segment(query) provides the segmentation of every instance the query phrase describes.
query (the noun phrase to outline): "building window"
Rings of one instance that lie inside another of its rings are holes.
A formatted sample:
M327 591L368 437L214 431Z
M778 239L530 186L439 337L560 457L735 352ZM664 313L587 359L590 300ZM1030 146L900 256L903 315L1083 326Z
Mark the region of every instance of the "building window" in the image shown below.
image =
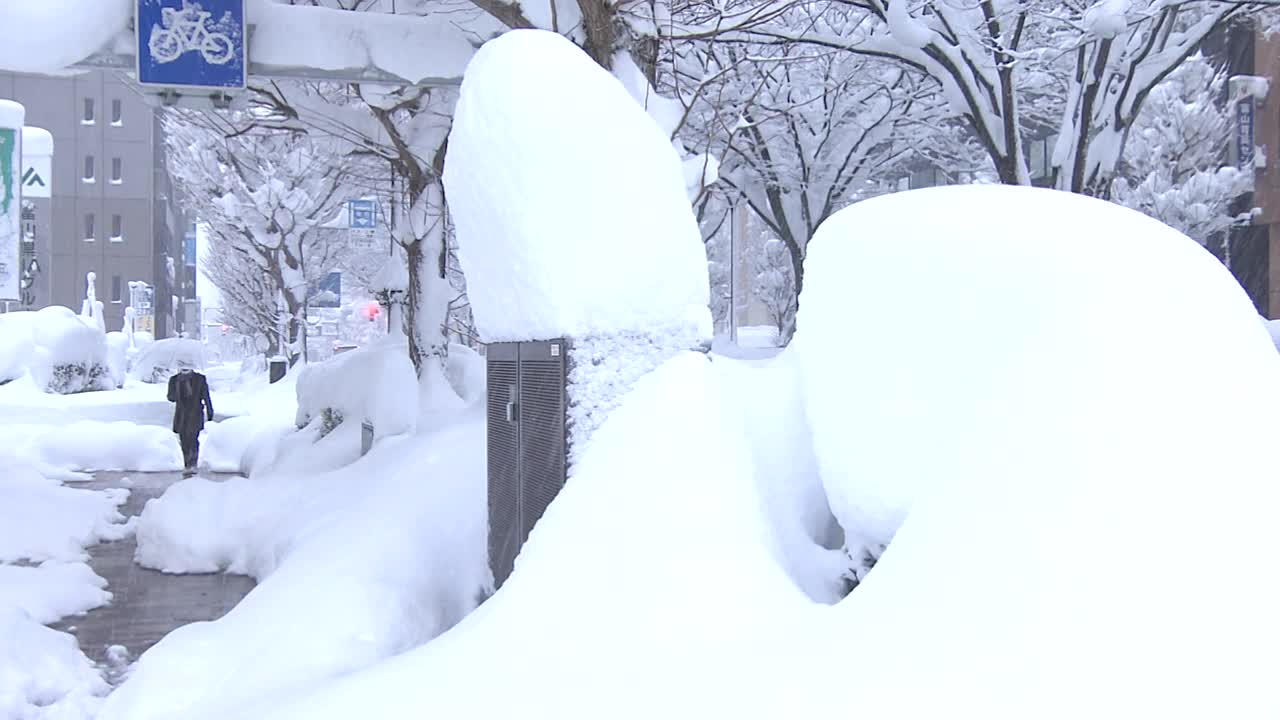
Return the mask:
M92 183L96 181L96 167L94 155L86 155L84 158L83 178L81 179L86 183Z
M111 160L111 177L110 182L113 184L122 184L122 158L116 157Z
M111 289L111 303L118 303L122 302L122 290L121 275L113 275Z
M123 122L123 116L122 99L113 99L111 105L111 124L114 126L122 126Z
M84 215L84 240L87 242L92 242L96 239L95 234L95 217L91 212Z
M87 125L91 125L95 123L95 102L93 98L86 97L83 101L83 105L82 124Z
M112 217L110 242L123 242L122 216L119 214L113 214Z

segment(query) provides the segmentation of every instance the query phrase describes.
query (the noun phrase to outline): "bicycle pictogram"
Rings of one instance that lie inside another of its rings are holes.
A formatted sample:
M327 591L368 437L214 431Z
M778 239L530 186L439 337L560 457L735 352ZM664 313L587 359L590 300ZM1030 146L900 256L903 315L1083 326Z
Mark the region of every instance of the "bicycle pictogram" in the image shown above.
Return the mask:
M208 25L213 13L204 11L201 4L184 1L182 9L162 8L161 26L153 24L148 41L151 57L157 63L168 63L177 60L187 52L198 51L208 64L223 65L235 58L235 46L230 36L224 33L210 30Z

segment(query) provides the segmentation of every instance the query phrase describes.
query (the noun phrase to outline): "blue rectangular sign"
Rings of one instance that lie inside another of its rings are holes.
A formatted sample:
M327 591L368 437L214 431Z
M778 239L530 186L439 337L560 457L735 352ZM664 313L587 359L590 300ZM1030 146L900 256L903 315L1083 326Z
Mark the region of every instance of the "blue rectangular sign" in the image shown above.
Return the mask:
M246 42L244 0L137 0L136 17L137 78L140 84L179 88L222 89L243 89L246 81Z
M1252 167L1254 163L1255 147L1255 109L1253 97L1241 99L1237 105L1237 165L1242 170L1246 170Z
M350 228L357 229L372 229L376 227L376 206L374 200L353 200L349 202L350 222Z
M308 304L312 307L321 307L336 308L341 306L341 272L335 271L329 273L318 281L311 287L308 297Z

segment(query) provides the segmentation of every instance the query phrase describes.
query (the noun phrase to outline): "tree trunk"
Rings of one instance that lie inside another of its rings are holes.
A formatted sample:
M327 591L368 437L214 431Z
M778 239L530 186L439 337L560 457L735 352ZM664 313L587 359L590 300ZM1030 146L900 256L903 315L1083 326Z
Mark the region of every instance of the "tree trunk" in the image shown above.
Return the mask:
M411 360L421 376L426 363L432 361L443 362L447 356L447 341L446 324L452 289L447 281L446 267L447 251L445 241L445 206L442 186L438 180L428 184L420 196L413 201L410 214L411 229L415 236L411 244L405 245L409 272L409 283L405 322Z

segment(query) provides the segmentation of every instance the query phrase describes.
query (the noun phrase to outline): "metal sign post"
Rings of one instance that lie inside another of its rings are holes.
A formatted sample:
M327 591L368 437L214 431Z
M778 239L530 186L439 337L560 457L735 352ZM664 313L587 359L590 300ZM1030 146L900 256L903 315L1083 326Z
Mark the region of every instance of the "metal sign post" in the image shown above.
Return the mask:
M137 79L142 86L160 89L160 93L166 100L179 98L183 91L212 96L216 104L221 97L229 100L228 91L243 90L246 84L246 41L244 0L137 0L135 20Z

